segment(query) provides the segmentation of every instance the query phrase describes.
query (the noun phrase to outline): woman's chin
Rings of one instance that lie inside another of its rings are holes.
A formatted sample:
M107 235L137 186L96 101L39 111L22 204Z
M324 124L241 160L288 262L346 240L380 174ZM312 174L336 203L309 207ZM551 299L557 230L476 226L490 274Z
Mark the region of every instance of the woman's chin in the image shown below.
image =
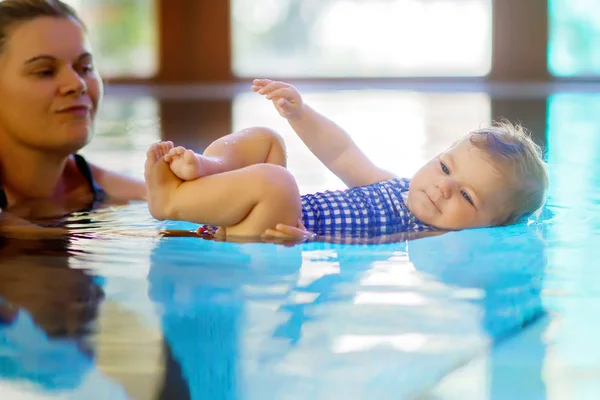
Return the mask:
M58 143L54 143L46 147L44 150L55 154L60 153L66 155L73 154L77 152L87 145L90 141L92 135L82 134L81 135L73 136L66 138Z
M93 135L92 130L88 127L81 127L77 129L72 129L68 131L70 132L65 132L64 139L64 143L67 148L78 150L87 145L90 141Z

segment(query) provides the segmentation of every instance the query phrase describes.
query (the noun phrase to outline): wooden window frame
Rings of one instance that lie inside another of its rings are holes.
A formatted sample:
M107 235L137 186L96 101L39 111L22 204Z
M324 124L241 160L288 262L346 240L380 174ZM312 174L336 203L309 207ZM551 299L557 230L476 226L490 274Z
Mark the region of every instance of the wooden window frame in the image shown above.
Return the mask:
M157 75L149 78L115 77L108 80L115 83L179 84L234 83L244 79L237 78L232 72L230 0L154 0L157 11L159 36L158 53L159 64ZM362 80L382 81L475 82L546 82L565 79L553 77L548 71L547 64L548 24L548 0L492 0L492 67L489 75L482 77L443 77L349 78L297 79L293 76L288 79L301 80L351 81Z

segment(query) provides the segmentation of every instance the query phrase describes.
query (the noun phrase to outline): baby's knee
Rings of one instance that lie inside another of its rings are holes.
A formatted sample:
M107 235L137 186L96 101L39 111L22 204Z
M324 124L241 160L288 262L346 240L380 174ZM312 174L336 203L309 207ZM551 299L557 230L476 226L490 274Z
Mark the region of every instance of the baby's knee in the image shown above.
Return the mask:
M254 137L259 137L261 141L270 143L271 147L272 146L278 147L285 151L285 142L282 136L276 131L270 128L261 126L250 127L244 130L250 132Z
M271 164L259 164L252 166L257 178L255 181L258 192L257 204L262 211L266 212L279 219L276 223L295 224L301 213L301 203L299 189L295 179L291 173L286 169L277 165Z
M234 235L253 236L262 234L267 228L273 228L280 223L295 226L302 213L299 190L295 180L291 173L284 168L273 164L256 164L246 168L249 173L246 182L254 202L252 209L244 220L238 225L227 228L228 234Z
M263 197L282 199L292 199L300 196L298 187L294 176L285 168L278 165L270 164L257 164L250 167L253 171L258 188L263 195Z

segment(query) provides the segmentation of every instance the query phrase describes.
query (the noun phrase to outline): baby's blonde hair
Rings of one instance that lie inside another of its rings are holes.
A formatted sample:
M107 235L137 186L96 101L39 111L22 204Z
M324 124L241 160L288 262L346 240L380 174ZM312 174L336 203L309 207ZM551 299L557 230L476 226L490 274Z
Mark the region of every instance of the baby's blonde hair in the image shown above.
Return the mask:
M495 221L496 225L509 225L515 223L532 214L542 207L546 199L546 193L548 186L548 176L546 164L543 160L541 148L532 140L529 132L519 124L514 124L506 120L500 120L488 128L480 129L469 133L467 137L474 146L486 152L502 173L508 173L509 183L513 189L508 201L499 214L499 218Z

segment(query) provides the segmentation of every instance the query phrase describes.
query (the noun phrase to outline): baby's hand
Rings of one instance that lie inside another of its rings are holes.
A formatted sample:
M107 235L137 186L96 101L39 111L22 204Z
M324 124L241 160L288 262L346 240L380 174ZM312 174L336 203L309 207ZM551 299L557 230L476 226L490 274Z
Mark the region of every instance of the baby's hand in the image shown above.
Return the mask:
M284 82L273 81L268 79L255 79L251 88L251 90L265 96L268 100L272 100L275 107L281 116L287 119L295 119L300 117L304 109L304 104L301 95L297 89L293 86Z
M316 236L313 232L308 231L299 218L296 227L292 226L283 224L279 224L273 229L268 229L261 235L264 240L284 240L289 242L298 243L302 243Z

